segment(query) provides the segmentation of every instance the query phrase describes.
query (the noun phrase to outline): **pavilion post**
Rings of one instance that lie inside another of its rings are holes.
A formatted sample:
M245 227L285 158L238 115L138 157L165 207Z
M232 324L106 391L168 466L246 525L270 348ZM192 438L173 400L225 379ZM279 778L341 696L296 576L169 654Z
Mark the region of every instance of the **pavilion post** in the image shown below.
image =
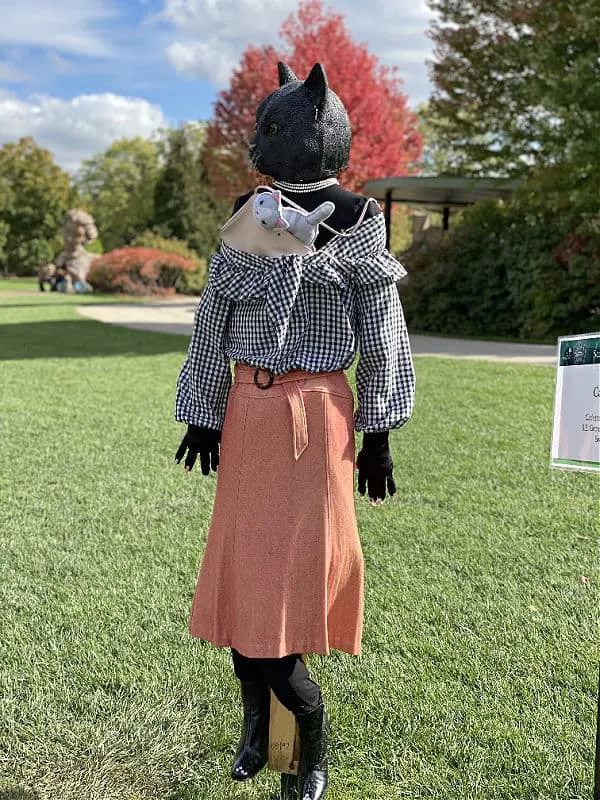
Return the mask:
M384 217L385 221L386 231L386 247L388 250L390 245L391 231L391 221L392 199L392 190L388 189L385 193Z
M443 231L445 232L449 230L449 225L450 209L448 206L444 206L443 211Z

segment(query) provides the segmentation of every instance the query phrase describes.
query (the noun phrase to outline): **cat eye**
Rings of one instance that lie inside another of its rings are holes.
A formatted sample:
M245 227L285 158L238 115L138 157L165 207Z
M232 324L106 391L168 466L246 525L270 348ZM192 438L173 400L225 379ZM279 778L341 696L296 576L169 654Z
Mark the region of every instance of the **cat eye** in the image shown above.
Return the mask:
M269 135L274 135L278 132L279 128L277 124L272 122L269 126L268 131Z

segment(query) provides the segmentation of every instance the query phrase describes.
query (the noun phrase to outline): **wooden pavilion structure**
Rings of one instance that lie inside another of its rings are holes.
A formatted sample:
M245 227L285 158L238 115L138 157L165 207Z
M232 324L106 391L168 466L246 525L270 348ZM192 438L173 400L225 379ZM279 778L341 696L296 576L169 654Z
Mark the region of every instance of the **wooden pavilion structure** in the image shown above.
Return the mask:
M480 200L493 198L508 201L522 182L515 180L484 178L437 177L407 176L375 179L367 182L364 187L364 194L377 200L384 205L384 209L388 242L389 247L390 225L392 204L396 202L425 211L442 213L442 231L448 231L450 215Z

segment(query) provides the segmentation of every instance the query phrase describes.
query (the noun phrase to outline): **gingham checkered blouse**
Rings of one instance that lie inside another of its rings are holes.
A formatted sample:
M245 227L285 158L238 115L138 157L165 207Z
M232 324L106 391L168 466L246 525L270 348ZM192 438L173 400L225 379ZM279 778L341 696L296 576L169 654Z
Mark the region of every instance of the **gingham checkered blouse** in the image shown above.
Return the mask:
M268 369L278 375L297 369L313 372L347 369L359 352L356 374L357 395L356 430L371 432L401 427L412 414L415 382L410 346L396 282L407 274L403 266L385 249L385 225L382 213L364 220L350 235L336 236L312 254L268 257L249 254L221 244L219 252L211 259L208 283L198 305L187 358L177 381L175 420L215 429L222 428L231 379L230 360Z

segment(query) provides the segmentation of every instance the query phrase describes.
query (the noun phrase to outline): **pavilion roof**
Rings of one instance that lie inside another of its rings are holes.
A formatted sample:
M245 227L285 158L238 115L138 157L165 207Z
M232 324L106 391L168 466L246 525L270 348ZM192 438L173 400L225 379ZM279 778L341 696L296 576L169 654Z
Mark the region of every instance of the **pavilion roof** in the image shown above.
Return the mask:
M522 185L522 181L499 178L422 177L418 176L388 177L368 181L364 187L363 193L380 201L385 201L387 192L391 192L391 201L439 212L445 208L456 209L472 204L482 199L495 198L509 200L516 189Z

